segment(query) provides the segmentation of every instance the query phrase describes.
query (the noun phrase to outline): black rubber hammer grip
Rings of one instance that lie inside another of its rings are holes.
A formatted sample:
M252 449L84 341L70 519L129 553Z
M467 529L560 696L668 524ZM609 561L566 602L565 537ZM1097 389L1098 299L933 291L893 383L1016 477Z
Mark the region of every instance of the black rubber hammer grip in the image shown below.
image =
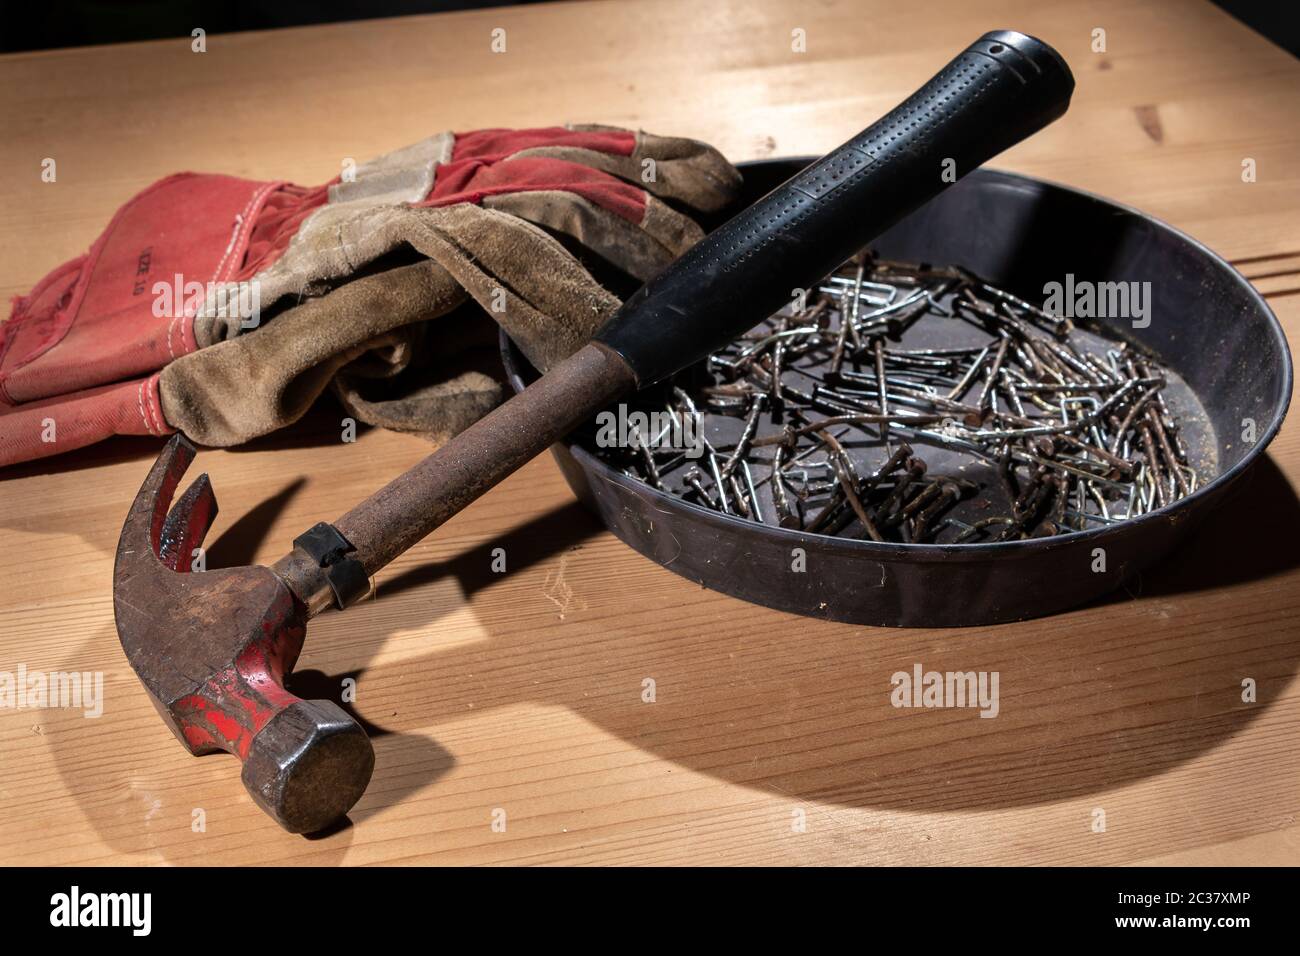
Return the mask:
M974 168L1060 117L1067 109L1075 82L1062 56L1042 41L1013 31L993 31L974 42L912 96L880 120L718 228L634 294L594 337L619 353L633 369L639 386L646 386L694 363L790 302L794 287L805 287L825 276L883 231Z

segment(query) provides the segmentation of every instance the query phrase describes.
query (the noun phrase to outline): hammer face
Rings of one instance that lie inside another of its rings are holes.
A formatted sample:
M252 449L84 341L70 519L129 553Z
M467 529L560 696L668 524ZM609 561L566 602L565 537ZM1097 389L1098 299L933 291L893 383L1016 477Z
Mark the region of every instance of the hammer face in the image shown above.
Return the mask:
M279 712L255 738L242 772L243 783L256 802L290 832L301 833L316 831L343 816L364 793L374 766L374 750L363 729L333 701L299 701Z

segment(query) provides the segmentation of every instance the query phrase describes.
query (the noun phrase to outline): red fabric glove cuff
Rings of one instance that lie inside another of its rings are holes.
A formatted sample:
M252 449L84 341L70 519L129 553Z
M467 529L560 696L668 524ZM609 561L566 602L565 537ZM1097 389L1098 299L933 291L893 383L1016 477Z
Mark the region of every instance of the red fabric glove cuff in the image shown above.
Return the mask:
M313 202L324 202L323 191L306 190L279 182L257 182L227 176L183 173L160 180L123 205L86 255L60 266L39 283L31 295L15 299L11 319L0 327L0 400L12 405L77 391L155 371L177 357L194 350L192 288L231 281L244 270L250 247L263 257L284 245ZM160 282L170 294L155 291ZM174 287L180 275L180 296Z

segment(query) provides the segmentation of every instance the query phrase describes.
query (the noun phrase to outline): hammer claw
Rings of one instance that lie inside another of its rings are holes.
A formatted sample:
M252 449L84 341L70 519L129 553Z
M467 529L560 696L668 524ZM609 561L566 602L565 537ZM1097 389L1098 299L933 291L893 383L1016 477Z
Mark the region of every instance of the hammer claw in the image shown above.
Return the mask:
M204 472L193 482L172 508L163 525L158 542L158 556L164 565L173 571L188 572L193 566L195 550L199 548L217 513L218 508L208 475Z
M150 558L159 558L168 513L176 488L196 453L193 445L182 435L178 433L168 441L138 492L125 521L119 543L119 559L129 555L133 559L130 563L142 569L155 562Z

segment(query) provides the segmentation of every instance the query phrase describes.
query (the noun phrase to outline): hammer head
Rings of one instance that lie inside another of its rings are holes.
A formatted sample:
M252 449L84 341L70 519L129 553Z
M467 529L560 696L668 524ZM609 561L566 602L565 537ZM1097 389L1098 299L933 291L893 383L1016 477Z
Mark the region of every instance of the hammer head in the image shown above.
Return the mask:
M193 755L224 750L244 760L242 780L256 802L290 832L313 832L343 817L365 790L373 769L373 749L363 729L332 700L303 701L285 690L282 679L295 665L305 636L307 610L273 572L263 565L203 571L198 549L218 510L206 473L193 482L168 513L176 489L196 450L179 434L170 440L136 497L121 533L114 571L114 602L117 631L127 658L168 726Z

